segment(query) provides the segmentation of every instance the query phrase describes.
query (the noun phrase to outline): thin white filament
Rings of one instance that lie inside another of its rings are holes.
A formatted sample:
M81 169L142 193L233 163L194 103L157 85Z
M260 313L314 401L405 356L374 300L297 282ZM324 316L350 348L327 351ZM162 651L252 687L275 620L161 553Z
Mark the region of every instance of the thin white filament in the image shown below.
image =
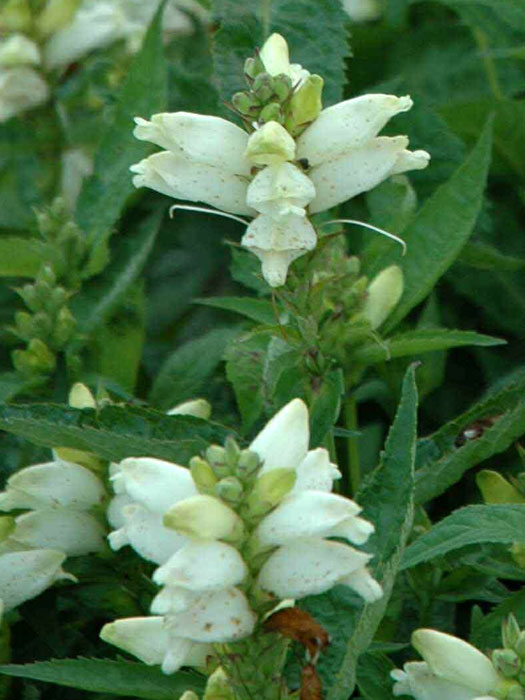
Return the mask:
M220 216L227 218L232 219L241 223L247 226L249 222L242 218L235 215L218 210L210 208L191 205L176 204L170 207L169 212L170 217L173 218L173 214L174 210L179 209L204 213Z
M344 219L337 219L335 220L331 220L322 224L322 227L326 226L330 224L343 223L356 225L361 226L374 231L398 243L402 246L403 252L402 254L405 255L407 250L406 243L402 239L395 235L382 229L367 223L356 220Z

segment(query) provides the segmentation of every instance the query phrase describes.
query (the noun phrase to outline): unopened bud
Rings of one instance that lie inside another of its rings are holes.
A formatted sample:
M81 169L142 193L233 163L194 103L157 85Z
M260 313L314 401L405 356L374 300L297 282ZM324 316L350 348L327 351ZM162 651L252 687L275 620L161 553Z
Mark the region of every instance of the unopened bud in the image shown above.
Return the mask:
M169 415L189 415L206 420L210 419L212 408L210 403L204 399L194 399L179 404L170 409L167 413Z
M232 474L226 460L226 451L224 447L217 445L211 445L206 451L205 455L207 460L218 477L226 476Z
M525 630L520 633L514 645L514 649L521 659L525 662ZM525 672L525 667L524 670Z
M482 470L476 476L476 483L482 494L484 502L490 504L504 504L515 503L525 504L525 497L521 495L519 491L500 474L497 472L489 470Z
M190 690L186 690L179 698L179 700L199 700L198 696L195 692Z
M212 493L214 488L217 483L217 478L212 468L209 463L200 457L196 456L190 460L189 466L192 478L197 488L200 493Z
M242 521L234 511L218 499L210 495L200 494L185 499L172 506L164 516L163 522L165 526L187 535L204 539L222 540L226 542L239 541L244 533L244 527Z
M62 348L71 338L74 333L76 326L76 321L68 308L64 306L58 313L53 335L53 340L58 348Z
M40 52L38 46L24 35L16 33L0 41L0 66L5 67L24 65L38 65L40 62Z
M263 103L269 100L274 95L273 79L268 73L264 72L256 76L253 84L252 89L257 98Z
M225 459L227 464L230 469L230 472L232 472L236 469L240 454L241 451L236 442L230 435L225 442Z
M255 483L251 493L248 499L248 507L251 515L257 516L263 515L280 503L283 499L291 490L295 484L296 476L295 470L283 468L276 468L262 475Z
M15 528L15 521L13 517L7 516L0 516L0 543L4 541L12 533Z
M229 476L220 480L216 485L215 491L218 497L230 504L235 505L239 503L243 495L243 485L237 477L233 476Z
M281 106L277 102L272 102L265 106L261 111L259 115L259 122L264 123L274 121L282 124L283 119L283 115L281 110Z
M372 281L368 287L367 292L367 296L363 308L363 315L369 322L373 330L376 329L385 321L399 301L403 292L403 273L400 267L393 265L381 271Z
M68 402L71 407L79 409L90 408L96 408L96 402L94 396L85 384L77 382L72 387L69 393Z
M299 136L319 115L322 109L322 93L324 82L320 76L314 74L307 77L303 82L300 87L291 97L288 108L288 115L285 124L286 127L294 137Z
M517 683L513 683L508 689L505 696L505 700L525 700L525 690L522 686Z
M208 679L203 697L203 700L234 700L235 696L227 676L220 665Z
M238 92L233 95L232 99L232 103L236 110L242 115L251 116L256 114L260 108L260 102L250 94L246 92Z
M502 622L502 636L503 646L506 648L513 649L520 636L521 632L518 622L513 614L511 614Z
M244 66L244 73L248 81L252 81L261 73L265 70L264 65L258 55L254 57L250 57L246 59Z
M283 73L273 77L273 85L274 93L278 99L282 102L286 101L290 95L293 86L291 78L287 75Z
M513 678L518 675L521 667L521 661L517 654L511 649L496 649L492 655L492 661L495 667L501 674L507 678Z
M248 144L245 153L245 157L256 165L271 165L294 160L296 147L294 139L290 135L283 126L275 121L269 121L249 137Z
M16 331L18 336L23 339L27 341L32 337L33 333L33 328L32 321L33 317L29 313L20 311L15 313L15 317Z
M32 21L31 10L29 0L7 0L3 5L0 11L0 32L5 33L30 30Z
M41 36L47 37L67 25L73 16L79 4L79 0L48 0L44 8L38 17L36 21L37 28Z
M258 470L261 465L260 459L256 453L247 449L246 449L241 452L237 466L237 474L241 479L252 476Z
M29 343L26 350L15 350L12 355L15 368L22 373L27 375L40 374L46 374L52 372L55 367L55 357L44 342L39 339L33 338Z
M518 566L525 570L525 543L514 542L510 549L510 552L512 557Z

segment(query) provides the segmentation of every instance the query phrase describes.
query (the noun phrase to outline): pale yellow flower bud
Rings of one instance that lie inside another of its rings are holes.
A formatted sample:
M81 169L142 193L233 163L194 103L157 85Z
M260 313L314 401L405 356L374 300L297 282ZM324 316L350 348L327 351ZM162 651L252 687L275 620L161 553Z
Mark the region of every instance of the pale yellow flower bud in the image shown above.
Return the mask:
M255 165L272 165L295 159L295 141L282 125L274 121L269 121L251 135L248 141L244 156Z

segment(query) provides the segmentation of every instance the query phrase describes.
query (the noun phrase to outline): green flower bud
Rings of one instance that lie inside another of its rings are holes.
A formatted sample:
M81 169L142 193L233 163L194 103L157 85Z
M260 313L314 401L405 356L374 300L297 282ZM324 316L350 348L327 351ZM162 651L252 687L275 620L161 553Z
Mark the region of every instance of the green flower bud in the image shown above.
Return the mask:
M225 442L225 456L226 462L229 468L231 473L236 469L237 465L240 455L240 449L235 441L232 437L228 437Z
M17 288L16 291L22 299L26 305L31 311L36 312L42 309L43 305L41 300L35 288L35 285L30 284L26 284L21 288Z
M373 330L376 329L385 321L400 299L403 292L403 274L401 268L393 264L381 271L371 282L367 290L367 296L363 308L363 315L369 322Z
M28 341L33 334L33 326L32 322L33 318L29 313L20 311L15 313L15 322L17 335L21 338Z
M237 505L243 497L243 485L237 477L233 476L227 476L220 480L216 485L215 491L216 495L227 503L233 505Z
M221 540L225 542L239 542L244 535L244 524L237 514L228 506L220 500L209 495L200 494L195 496L189 497L179 502L170 508L164 516L163 522L166 527L171 528L189 536L205 539Z
M30 30L32 21L30 4L28 0L7 0L0 11L0 32L4 33L17 32L25 32Z
M252 90L256 97L263 103L269 100L273 96L274 92L273 79L268 73L264 72L259 74L258 74L253 83Z
M233 95L232 99L232 103L235 108L240 114L253 117L257 115L261 105L257 99L247 92L238 92Z
M513 678L517 676L521 668L521 661L517 654L511 649L498 649L492 652L492 661L497 671L507 678Z
M62 307L58 314L53 335L54 342L58 348L63 348L71 338L74 333L76 326L76 321L75 319L67 307Z
M93 395L87 386L77 381L72 387L69 393L68 402L71 407L80 409L89 408L96 408L96 402Z
M207 682L205 691L203 696L203 700L234 700L235 696L231 687L227 676L223 669L219 666L209 677Z
M226 460L226 451L224 447L217 445L211 445L206 451L205 455L208 462L211 466L217 476L220 477L226 476L232 474Z
M290 95L293 86L291 78L283 73L273 77L273 85L274 93L281 103L286 101Z
M93 455L93 454L72 448L59 447L61 448L55 448L54 451L59 459L81 465L94 472L100 472L106 469L103 462Z
M520 543L516 542L511 546L510 551L511 555L516 563L522 568L525 569L525 543Z
M191 474L196 486L200 493L212 493L217 482L217 478L212 468L209 463L200 457L194 456L190 461L189 465Z
M53 289L51 294L50 305L52 309L57 309L63 306L67 302L69 295L67 291L63 287L59 286Z
M193 691L189 690L186 690L179 698L179 700L199 700L199 698L197 694Z
M277 468L265 473L256 481L247 501L250 515L255 516L264 515L281 502L285 496L289 493L295 484L296 476L295 469Z
M22 373L30 376L37 374L47 374L53 371L56 363L55 357L44 342L39 339L33 338L29 343L26 350L15 350L12 355L15 368Z
M273 121L280 123L282 123L283 119L283 115L281 110L281 106L275 102L271 102L262 109L259 115L259 122L262 123Z
M502 624L502 639L504 648L513 649L520 636L521 632L519 625L514 615L510 614Z
M294 137L300 135L319 115L322 110L322 93L324 82L320 76L313 74L306 78L299 89L294 93L290 100L288 108L288 115L285 124L286 127Z
M265 68L263 62L257 54L255 57L251 57L246 60L244 66L244 72L245 76L248 81L253 81L260 73L264 72Z
M36 25L39 32L42 37L47 37L67 25L73 16L79 4L79 0L48 0L44 8L36 20Z
M260 466L261 462L257 454L247 449L246 449L241 452L237 466L237 474L240 479L248 478L256 473Z
M525 630L520 633L514 645L514 649L524 663L525 661Z
M525 689L516 683L513 683L509 688L506 693L505 700L525 700Z
M44 339L48 337L51 333L53 329L53 321L49 314L44 311L40 311L33 316L31 324L32 328L32 335Z
M284 127L275 121L270 121L265 124L259 129L250 135L245 153L246 158L256 165L270 165L279 164L286 161L292 161L295 159L296 147L294 139L289 134Z
M476 476L476 483L481 492L484 502L490 504L502 504L515 503L525 504L525 497L521 495L519 491L500 474L497 472L489 470L482 470Z

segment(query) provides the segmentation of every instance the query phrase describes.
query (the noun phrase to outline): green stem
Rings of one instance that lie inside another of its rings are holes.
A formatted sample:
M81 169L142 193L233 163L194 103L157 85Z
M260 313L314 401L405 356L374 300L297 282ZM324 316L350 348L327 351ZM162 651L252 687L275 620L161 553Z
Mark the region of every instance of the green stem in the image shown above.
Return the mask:
M500 86L498 77L494 62L490 54L490 46L486 34L478 27L472 27L472 33L478 47L486 73L489 85L495 99L500 100L504 98L504 96Z
M347 468L348 480L352 495L357 492L360 482L360 464L358 444L358 440L357 436L347 437ZM344 411L345 425L347 430L358 431L357 403L353 394L351 394L345 399L344 406Z
M270 20L271 8L272 0L261 0L261 18L263 30L263 36L265 40L268 38L270 31Z

